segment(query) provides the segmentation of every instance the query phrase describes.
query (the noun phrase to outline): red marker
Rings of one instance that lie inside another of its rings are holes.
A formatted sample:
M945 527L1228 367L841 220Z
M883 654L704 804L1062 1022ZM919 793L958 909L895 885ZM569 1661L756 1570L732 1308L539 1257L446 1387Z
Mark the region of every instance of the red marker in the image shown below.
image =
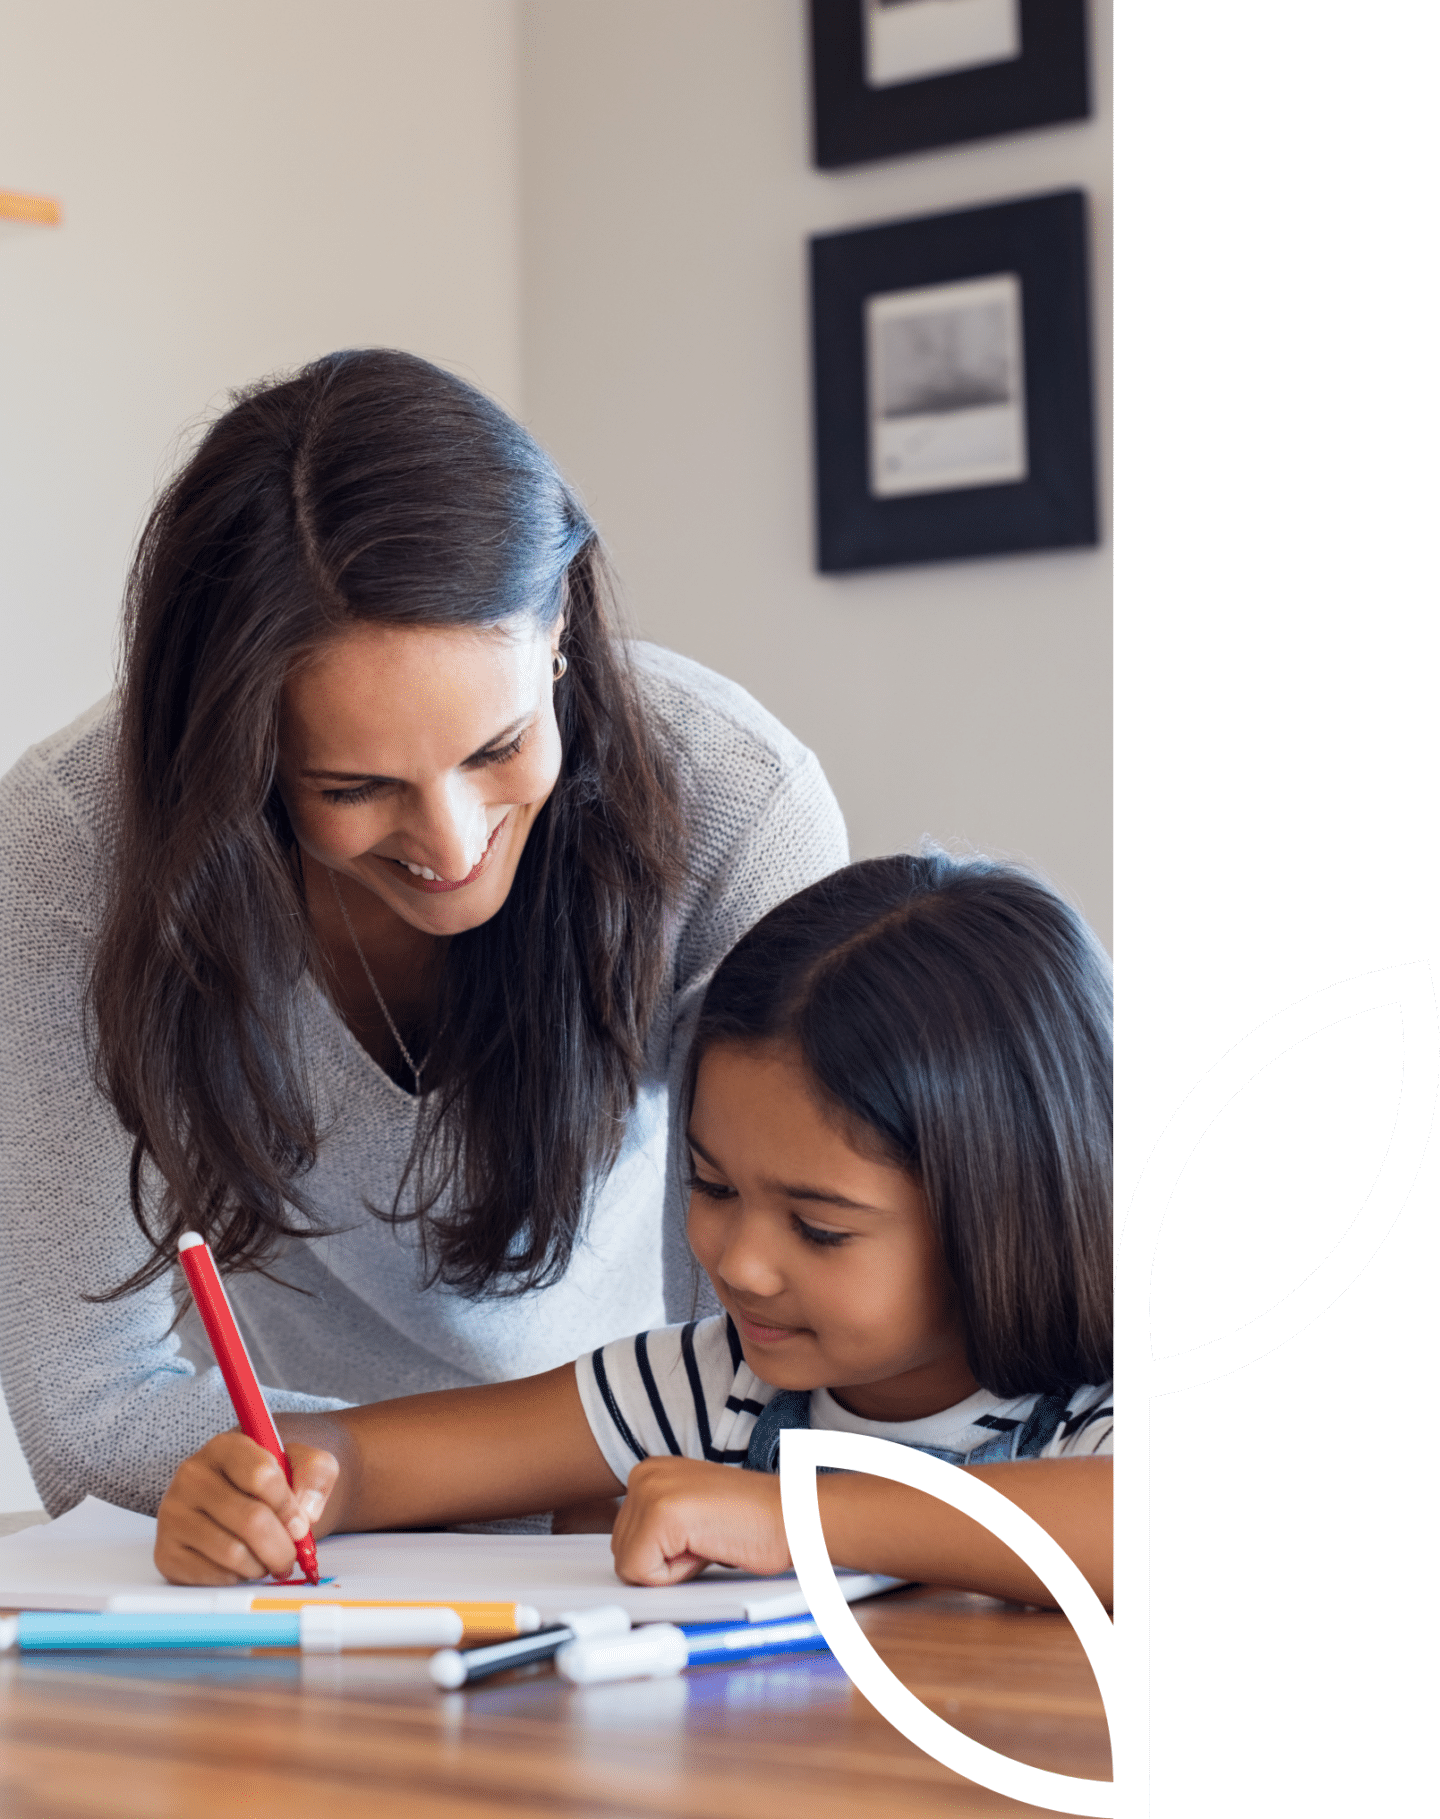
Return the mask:
M186 1277L228 1391L241 1428L247 1437L272 1454L293 1485L290 1463L261 1390L214 1261L202 1236L190 1231L180 1237L177 1249ZM321 1582L313 1537L308 1533L295 1544L298 1562L311 1585Z

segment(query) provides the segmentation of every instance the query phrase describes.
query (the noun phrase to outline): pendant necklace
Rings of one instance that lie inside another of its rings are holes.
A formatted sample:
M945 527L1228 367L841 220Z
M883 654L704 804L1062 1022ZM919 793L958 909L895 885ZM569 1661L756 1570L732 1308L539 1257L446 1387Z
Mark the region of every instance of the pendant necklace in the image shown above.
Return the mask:
M416 1099L422 1097L422 1069L429 1059L429 1052L418 1065L404 1041L381 992L365 956L341 893L336 873L326 868L341 915L374 997L401 1056L414 1077Z

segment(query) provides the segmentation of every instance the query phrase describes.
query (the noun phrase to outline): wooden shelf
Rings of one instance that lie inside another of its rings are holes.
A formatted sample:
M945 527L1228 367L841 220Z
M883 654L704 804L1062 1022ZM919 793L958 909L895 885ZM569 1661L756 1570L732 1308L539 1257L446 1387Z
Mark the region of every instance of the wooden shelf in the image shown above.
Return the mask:
M60 202L50 197L0 190L0 220L24 222L40 225L58 225L63 220Z

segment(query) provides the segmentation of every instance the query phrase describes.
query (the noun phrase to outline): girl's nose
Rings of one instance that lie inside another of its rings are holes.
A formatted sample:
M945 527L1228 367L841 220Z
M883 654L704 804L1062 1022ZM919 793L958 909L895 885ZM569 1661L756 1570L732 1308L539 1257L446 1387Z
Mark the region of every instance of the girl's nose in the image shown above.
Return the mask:
M763 1222L748 1218L741 1214L730 1227L717 1264L718 1272L727 1285L743 1293L759 1297L769 1297L781 1292L786 1284L765 1239Z

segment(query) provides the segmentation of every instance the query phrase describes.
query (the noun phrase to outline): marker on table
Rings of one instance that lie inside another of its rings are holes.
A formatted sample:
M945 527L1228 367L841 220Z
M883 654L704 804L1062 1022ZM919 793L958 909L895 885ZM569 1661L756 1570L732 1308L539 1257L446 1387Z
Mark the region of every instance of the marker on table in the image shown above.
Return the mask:
M22 1612L17 1617L0 1618L0 1650L118 1650L252 1648L297 1648L308 1653L331 1653L364 1648L433 1648L460 1640L464 1620L450 1607L354 1608L332 1603L313 1603L290 1612Z
M188 1231L179 1238L177 1249L186 1278L231 1399L240 1427L247 1437L270 1452L284 1470L287 1482L293 1483L291 1467L259 1384L208 1246L200 1234ZM308 1531L300 1540L294 1542L298 1563L311 1586L320 1582L314 1539Z
M601 1606L583 1610L562 1613L559 1622L513 1640L496 1643L462 1653L450 1647L432 1657L429 1669L432 1680L444 1690L454 1690L502 1670L553 1657L559 1650L580 1640L622 1637L630 1630L630 1616L621 1606Z
M621 1636L583 1638L560 1648L555 1657L556 1670L564 1677L579 1684L674 1675L691 1666L731 1661L744 1657L771 1656L828 1651L828 1645L818 1625L809 1616L760 1624L678 1626L664 1623L651 1624Z
M463 1626L459 1641L482 1636L524 1636L540 1629L540 1612L533 1606L519 1603L451 1600L374 1600L336 1598L317 1601L298 1596L275 1596L262 1587L176 1588L151 1592L114 1594L106 1600L105 1610L112 1613L145 1614L276 1612L292 1613L320 1602L354 1610L412 1610L440 1609L456 1612Z

